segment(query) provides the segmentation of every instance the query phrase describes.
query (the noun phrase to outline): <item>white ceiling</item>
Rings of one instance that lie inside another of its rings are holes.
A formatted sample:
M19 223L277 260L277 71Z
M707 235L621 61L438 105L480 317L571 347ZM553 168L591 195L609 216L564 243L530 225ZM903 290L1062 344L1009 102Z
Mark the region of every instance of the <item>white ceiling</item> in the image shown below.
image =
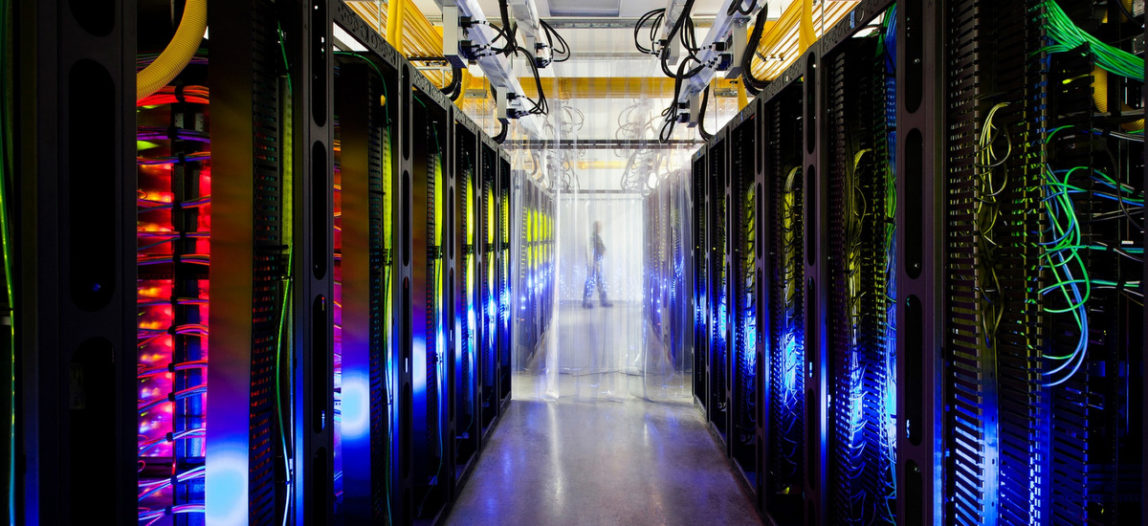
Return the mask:
M651 10L666 7L668 0L553 0L558 9L573 5L586 6L586 12L583 16L610 16L599 12L594 12L595 7L612 7L617 10L620 17L638 17ZM696 0L693 10L694 16L713 16L722 4L724 0ZM440 6L441 0L413 0L422 12L430 16L437 16L441 13ZM555 14L551 12L551 0L534 0L541 17L568 16L579 16L566 14ZM485 14L490 17L498 13L499 0L478 0ZM793 0L768 0L771 17L775 17Z
M619 17L636 17L651 10L665 7L667 0L555 0L556 10L573 5L586 6L586 13L574 16L612 16L601 11L604 9L617 10ZM694 13L712 15L721 4L723 0L696 0ZM441 12L439 6L440 0L413 0L422 12L428 15L436 15ZM564 13L556 15L551 12L551 0L534 0L541 17L564 16L572 16ZM499 0L479 0L480 5L488 16L498 13Z
M632 27L615 28L577 29L567 27L558 29L572 49L573 58L563 65L559 74L563 76L608 77L658 77L662 74L655 60L635 50ZM551 3L558 5L584 5L593 7L608 4L619 6L619 18L636 18L651 10L665 7L668 0L534 0L542 18L556 18L551 11ZM696 0L693 10L695 16L701 18L712 17L725 0ZM441 16L440 0L412 0L427 17L438 24ZM499 0L478 0L487 18L497 19L499 10ZM775 19L792 0L768 0L770 17ZM588 8L586 15L596 18L614 18ZM704 35L705 29L699 28L699 39ZM575 18L562 14L564 19Z

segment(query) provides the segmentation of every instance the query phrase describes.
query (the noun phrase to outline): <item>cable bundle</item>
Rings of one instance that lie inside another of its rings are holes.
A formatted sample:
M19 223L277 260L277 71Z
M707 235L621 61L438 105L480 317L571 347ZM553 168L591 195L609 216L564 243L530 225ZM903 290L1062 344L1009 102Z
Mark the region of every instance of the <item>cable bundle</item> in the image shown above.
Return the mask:
M1056 42L1042 50L1053 53L1070 51L1086 45L1089 52L1101 68L1112 73L1141 81L1145 80L1145 60L1133 54L1105 43L1078 27L1054 0L1046 0L1042 5L1044 9L1044 24L1049 37Z

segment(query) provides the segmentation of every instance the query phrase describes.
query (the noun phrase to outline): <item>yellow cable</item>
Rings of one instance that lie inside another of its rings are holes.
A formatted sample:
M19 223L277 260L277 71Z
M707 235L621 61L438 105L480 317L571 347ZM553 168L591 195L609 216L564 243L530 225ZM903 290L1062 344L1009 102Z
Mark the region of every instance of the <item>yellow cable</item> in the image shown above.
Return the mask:
M137 101L154 93L172 81L188 64L199 48L207 26L207 0L186 0L180 23L172 39L156 59L137 74Z

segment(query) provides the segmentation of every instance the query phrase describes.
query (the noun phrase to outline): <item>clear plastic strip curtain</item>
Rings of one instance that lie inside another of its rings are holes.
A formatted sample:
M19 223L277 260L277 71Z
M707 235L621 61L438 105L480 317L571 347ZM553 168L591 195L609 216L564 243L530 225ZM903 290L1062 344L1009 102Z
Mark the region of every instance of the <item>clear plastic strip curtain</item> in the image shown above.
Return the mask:
M550 114L539 118L544 137L529 137L523 125L512 123L506 145L513 162L513 207L510 216L512 246L514 398L523 399L623 400L634 398L691 404L692 347L691 208L687 183L691 156L701 146L696 129L681 123L675 127L670 146L657 143L664 123L662 112L671 100L653 70L643 78L633 78L637 69L631 62L580 62L576 59L544 69ZM706 128L715 130L738 110L736 95L711 98ZM500 125L485 111L475 116L496 134ZM559 82L558 78L583 78L600 77L590 82ZM625 86L609 77L634 79ZM548 306L539 305L542 290ZM545 139L544 145L527 139Z

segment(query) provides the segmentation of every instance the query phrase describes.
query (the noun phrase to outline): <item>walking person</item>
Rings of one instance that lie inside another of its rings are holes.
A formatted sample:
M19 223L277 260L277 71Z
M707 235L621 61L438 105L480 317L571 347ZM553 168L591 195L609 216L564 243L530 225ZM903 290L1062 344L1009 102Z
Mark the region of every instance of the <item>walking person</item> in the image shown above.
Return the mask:
M601 224L598 220L593 225L593 231L590 241L590 259L588 263L587 276L584 289L583 308L593 308L590 297L596 285L599 295L599 302L602 307L611 307L612 303L608 302L603 273L603 260L606 249L601 237Z

